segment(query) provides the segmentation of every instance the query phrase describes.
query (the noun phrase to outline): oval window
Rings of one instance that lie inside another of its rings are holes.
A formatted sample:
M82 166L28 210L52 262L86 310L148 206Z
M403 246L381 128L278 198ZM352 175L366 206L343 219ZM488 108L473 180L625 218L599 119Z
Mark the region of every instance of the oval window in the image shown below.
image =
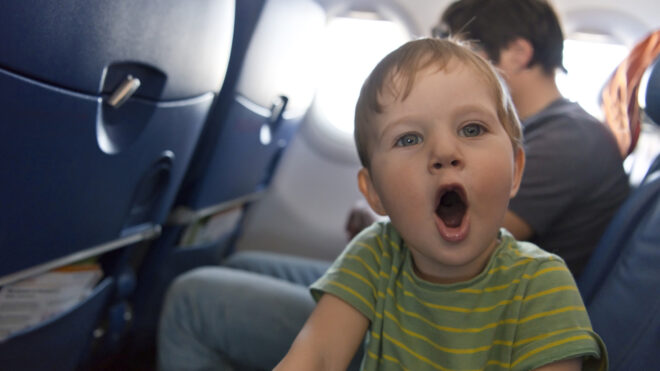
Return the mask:
M376 13L359 13L353 12L347 17L338 17L331 20L327 26L323 43L321 75L313 106L315 126L323 132L324 140L329 138L353 146L352 138L355 106L362 84L375 65L388 53L410 39L410 35L400 23L379 19Z
M563 96L578 103L588 112L599 119L603 117L599 102L600 92L607 80L618 65L628 54L629 50L625 45L617 43L602 35L588 34L578 34L564 41L564 55L563 62L568 73L558 73L556 77L557 85Z

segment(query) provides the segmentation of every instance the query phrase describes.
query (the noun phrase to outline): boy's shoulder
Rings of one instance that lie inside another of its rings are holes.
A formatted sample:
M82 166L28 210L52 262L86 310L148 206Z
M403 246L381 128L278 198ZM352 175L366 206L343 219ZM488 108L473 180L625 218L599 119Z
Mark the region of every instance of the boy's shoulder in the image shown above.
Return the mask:
M359 233L349 244L340 258L341 259L347 254L365 256L370 257L365 261L370 261L374 265L380 265L381 261L378 257L383 257L393 263L401 262L405 256L406 249L405 244L401 236L389 220L375 222L371 225ZM372 262L371 256L374 258Z
M508 247L506 256L507 258L516 260L533 259L539 261L563 261L563 259L557 255L544 250L535 244L527 241L518 241L507 229L501 228L501 236L502 244Z
M358 248L364 248L367 246L377 247L381 252L400 251L404 244L402 237L394 227L389 220L384 221L378 221L361 231L349 245L349 247Z
M394 237L400 239L400 236L389 220L381 220L373 223L368 227L363 230L358 236L360 236L363 238L375 237L376 235L383 236L388 235L386 236Z
M514 236L503 227L500 232L501 238L501 242L494 254L492 259L491 270L499 267L498 271L502 274L508 275L529 274L535 271L552 267L564 269L568 272L568 269L563 259L557 255L544 250L538 246L530 242L516 240Z

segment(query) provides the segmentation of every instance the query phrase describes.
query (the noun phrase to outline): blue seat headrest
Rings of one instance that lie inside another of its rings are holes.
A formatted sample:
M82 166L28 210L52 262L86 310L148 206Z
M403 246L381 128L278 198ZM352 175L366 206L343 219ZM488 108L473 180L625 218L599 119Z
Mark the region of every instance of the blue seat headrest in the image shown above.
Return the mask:
M646 71L647 78L646 85L646 91L644 97L639 97L645 100L639 103L644 110L646 114L655 124L660 125L660 57L658 57L650 67Z

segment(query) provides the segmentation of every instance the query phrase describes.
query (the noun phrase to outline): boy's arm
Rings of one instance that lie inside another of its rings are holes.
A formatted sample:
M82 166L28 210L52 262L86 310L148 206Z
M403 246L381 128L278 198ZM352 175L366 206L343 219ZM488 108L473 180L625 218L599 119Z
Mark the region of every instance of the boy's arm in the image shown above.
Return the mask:
M564 360L545 365L541 367L534 369L534 371L580 371L582 368L582 358L571 358L573 359Z
M332 294L324 294L302 329L296 338L284 359L275 367L275 371L288 370L346 370L358 348L361 345L370 321L361 313L350 305Z

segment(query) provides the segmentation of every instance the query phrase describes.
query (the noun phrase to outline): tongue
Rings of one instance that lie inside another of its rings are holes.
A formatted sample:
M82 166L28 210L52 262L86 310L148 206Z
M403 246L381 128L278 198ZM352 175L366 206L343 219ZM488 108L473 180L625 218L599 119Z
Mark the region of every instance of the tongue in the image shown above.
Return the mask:
M466 209L465 205L456 192L449 192L442 197L439 207L436 211L438 215L447 227L455 228L460 226Z

